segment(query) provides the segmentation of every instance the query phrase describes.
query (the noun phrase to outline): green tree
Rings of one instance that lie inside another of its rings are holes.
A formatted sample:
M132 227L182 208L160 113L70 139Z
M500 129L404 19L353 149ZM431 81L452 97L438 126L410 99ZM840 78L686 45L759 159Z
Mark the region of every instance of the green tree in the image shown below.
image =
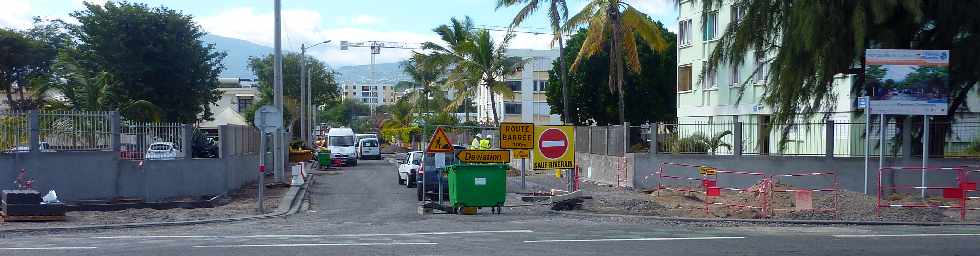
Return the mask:
M19 101L24 101L24 90L31 82L31 80L44 75L44 72L49 64L45 55L46 52L42 44L35 40L29 38L19 32L0 28L0 63L0 87L6 95L6 99L11 108L17 110L22 110L29 107ZM13 97L15 91L13 85L18 84L16 92L21 100L15 101Z
M668 45L664 38L663 33L649 17L633 7L625 0L590 0L586 6L577 14L571 17L563 28L567 31L572 31L582 25L589 25L588 34L571 67L573 71L577 69L583 61L604 50L608 51L609 57L609 73L608 82L609 90L618 94L619 122L625 122L624 71L624 63L632 74L637 74L642 70L637 50L638 48L636 38L641 38L655 51L663 51Z
M144 100L163 107L163 120L188 123L212 117L208 106L219 100L218 75L224 67L221 62L226 54L215 50L213 44L203 45L202 38L205 34L191 16L163 7L151 8L144 4L121 2L108 2L103 5L85 4L84 10L74 12L70 15L80 23L73 32L78 42L78 50L74 56L80 68L90 73L106 72L118 82L109 86L107 104L110 108L117 109L136 100Z
M358 117L366 116L370 115L370 108L368 105L352 99L344 99L327 108L326 110L319 113L318 116L320 120L334 126L342 126L353 127Z
M445 46L431 42L423 43L423 49L428 50L433 52L430 61L435 62L439 62L443 65L449 65L459 63L465 59L465 48L472 40L474 36L474 27L472 19L468 16L463 19L451 18L450 23L438 26L433 30L440 38ZM447 106L445 110L450 111L462 106L463 110L466 114L466 119L469 120L469 108L465 108L467 101L472 101L480 87L479 70L474 69L466 70L472 74L464 74L464 70L455 70L451 70L449 76L445 82L445 86L450 89L454 90L455 96L454 101Z
M284 119L288 124L288 128L295 137L299 137L299 129L291 129L300 126L299 110L300 84L300 54L291 52L283 55L283 79ZM328 69L324 63L307 55L306 66L309 70L311 91L311 103L315 106L329 106L337 104L340 93L335 77L335 72ZM250 122L254 116L254 111L259 107L273 104L274 96L273 84L274 72L274 55L270 54L262 57L253 57L249 59L249 68L256 74L262 96L245 115L246 119Z
M437 82L445 73L446 67L444 62L439 61L437 55L429 55L416 52L408 60L402 63L403 71L411 77L415 86L413 91L407 95L410 101L419 108L419 113L426 113L434 109L428 105L434 105L428 100L437 90Z
M505 6L524 5L521 9L515 16L510 26L512 29L518 27L527 18L532 15L543 6L547 4L547 16L554 36L552 42L558 41L559 51L559 60L565 60L565 52L562 25L568 18L569 14L567 6L567 1L563 0L498 0L497 5L498 9ZM562 96L562 109L561 113L564 122L569 123L573 120L570 115L568 95L568 79L567 62L561 61L559 67L560 80L559 79Z
M636 124L648 122L669 122L675 119L676 99L675 95L676 73L676 51L655 52L643 42L637 42L639 60L644 69L638 74L627 73L624 78L625 102L633 109L638 109L642 111L630 111L626 113L626 121ZM608 53L600 52L581 63L579 68L569 73L568 92L571 99L569 103L571 110L570 122L579 125L588 125L591 120L600 125L618 122L617 96L604 87L609 72ZM558 70L560 63L555 60L547 88L548 102L551 106L551 113L560 113L563 99L557 75L554 70ZM579 51L588 34L587 30L583 28L569 38L567 49L571 51ZM674 47L676 36L669 32L664 35L670 47ZM571 62L577 57L567 54L564 61ZM663 29L662 24L657 24Z

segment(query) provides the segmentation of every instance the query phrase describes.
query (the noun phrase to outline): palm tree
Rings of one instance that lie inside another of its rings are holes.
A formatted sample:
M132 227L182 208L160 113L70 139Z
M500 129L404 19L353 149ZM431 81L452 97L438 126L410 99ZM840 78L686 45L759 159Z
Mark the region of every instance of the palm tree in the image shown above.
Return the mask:
M501 94L505 97L513 97L513 91L501 80L506 76L516 73L523 63L522 59L518 57L509 57L504 54L514 34L508 33L499 44L494 41L488 30L482 29L473 34L472 40L463 44L456 57L456 65L449 74L448 83L452 84L456 83L471 84L476 80L489 95L493 116L493 123L499 125L500 120L497 111L496 94Z
M568 97L567 80L567 69L564 56L564 44L562 34L562 24L568 17L567 1L563 0L498 0L497 4L497 8L521 4L525 4L514 18L510 27L513 29L519 26L522 22L545 4L548 5L547 13L554 36L552 42L557 41L559 46L560 74L560 78L563 108L563 116L564 122L569 123L571 122Z
M420 108L419 113L428 112L428 99L432 94L436 93L435 84L445 73L446 68L443 61L439 59L441 57L434 54L430 55L415 52L409 59L402 64L403 71L412 78L414 84L421 87L408 95L414 105Z
M581 49L571 67L573 71L585 60L602 50L603 46L608 46L609 58L609 72L608 85L611 92L618 93L619 116L620 122L625 122L625 107L623 91L624 61L632 74L638 74L641 68L637 51L636 36L640 37L655 51L663 51L668 45L662 34L663 33L648 16L628 4L626 0L590 0L588 4L577 14L571 17L562 29L569 33L581 25L589 25L588 33ZM609 39L605 36L610 33Z
M453 65L459 62L464 58L463 53L465 45L472 40L474 27L472 19L468 16L463 19L451 18L450 23L438 26L433 30L440 38L444 45L437 44L433 42L424 42L421 48L433 52L430 60L434 62L438 62L445 66ZM480 78L472 79L469 78L478 77L477 73L466 76L459 76L458 73L456 79L449 79L446 83L447 87L455 90L455 99L443 110L448 111L454 110L460 106L464 106L464 111L466 114L466 120L469 120L469 111L465 108L467 99L475 96L475 92L479 89Z

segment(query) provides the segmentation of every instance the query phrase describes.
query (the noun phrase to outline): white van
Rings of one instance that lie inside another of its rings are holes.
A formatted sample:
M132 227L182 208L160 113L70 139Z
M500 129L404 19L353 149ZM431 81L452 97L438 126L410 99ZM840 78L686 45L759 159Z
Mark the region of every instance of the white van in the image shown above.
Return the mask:
M339 127L341 128L330 128L327 134L327 146L331 153L333 159L337 159L342 161L344 165L351 166L357 166L357 161L355 135L351 128Z
M380 146L378 140L374 138L365 138L359 140L357 146L357 154L360 159L382 159L380 152Z

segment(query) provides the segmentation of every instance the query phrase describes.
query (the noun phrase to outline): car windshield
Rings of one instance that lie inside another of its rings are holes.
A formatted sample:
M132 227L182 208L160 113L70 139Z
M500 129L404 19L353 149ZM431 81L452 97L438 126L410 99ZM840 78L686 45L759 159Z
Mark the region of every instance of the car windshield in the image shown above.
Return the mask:
M329 138L328 145L331 146L353 146L355 145L353 136L330 136Z
M377 141L373 140L366 140L362 142L362 146L367 147L378 147L378 145Z
M155 144L150 146L151 150L160 150L162 151L169 150L172 148L168 145L164 144Z
M413 154L412 160L413 158L412 164L415 165L419 165L421 161L420 159L421 157L421 153L416 153L418 152L414 153Z

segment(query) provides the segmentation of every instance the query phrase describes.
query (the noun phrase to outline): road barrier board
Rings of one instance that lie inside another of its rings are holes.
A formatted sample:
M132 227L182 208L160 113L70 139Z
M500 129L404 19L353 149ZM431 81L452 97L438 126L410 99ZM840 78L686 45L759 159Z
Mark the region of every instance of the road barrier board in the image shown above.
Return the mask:
M457 158L462 162L469 163L510 163L510 151L506 150L462 150L457 154Z
M500 143L500 149L534 149L534 123L500 123L499 131Z

